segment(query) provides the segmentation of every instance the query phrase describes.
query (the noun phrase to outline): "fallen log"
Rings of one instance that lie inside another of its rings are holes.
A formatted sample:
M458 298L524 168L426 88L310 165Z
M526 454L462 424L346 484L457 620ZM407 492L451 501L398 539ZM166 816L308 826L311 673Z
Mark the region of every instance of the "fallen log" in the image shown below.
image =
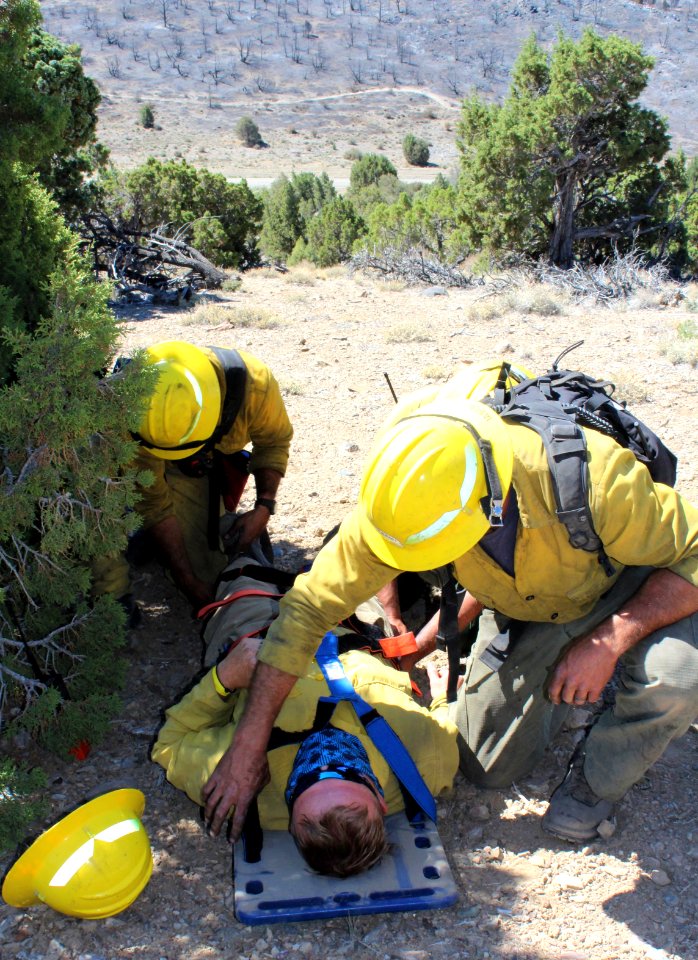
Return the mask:
M214 265L199 251L184 241L184 230L180 230L175 236L168 236L164 226L148 232L132 229L126 224L115 221L101 211L83 217L80 234L91 250L95 272L105 274L115 283L120 295L138 300L138 293L147 293L152 300L181 302L183 290L195 291L200 288L218 289L229 275Z

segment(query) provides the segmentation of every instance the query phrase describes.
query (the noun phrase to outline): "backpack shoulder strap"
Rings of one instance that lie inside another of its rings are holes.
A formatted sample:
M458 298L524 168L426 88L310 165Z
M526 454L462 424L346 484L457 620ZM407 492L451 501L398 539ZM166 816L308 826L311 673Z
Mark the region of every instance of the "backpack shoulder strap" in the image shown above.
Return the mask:
M513 389L511 402L499 413L504 419L527 426L541 437L546 452L556 504L556 516L566 527L570 543L573 547L598 554L599 560L608 576L613 575L614 569L594 528L588 497L588 471L585 436L582 429L571 414L567 414L557 402L545 399L520 401Z
M238 414L244 398L247 376L247 369L238 351L231 349L208 346L222 365L225 377L226 389L222 412L221 421L209 441L207 447L215 446L231 428Z

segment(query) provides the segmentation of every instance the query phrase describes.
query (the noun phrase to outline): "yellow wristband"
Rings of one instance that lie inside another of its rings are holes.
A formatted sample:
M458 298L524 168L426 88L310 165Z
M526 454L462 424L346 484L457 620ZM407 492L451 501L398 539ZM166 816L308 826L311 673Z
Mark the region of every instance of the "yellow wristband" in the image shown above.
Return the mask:
M228 690L222 683L219 678L216 665L213 667L212 673L212 677L215 690L221 698L226 699L231 695L232 691Z

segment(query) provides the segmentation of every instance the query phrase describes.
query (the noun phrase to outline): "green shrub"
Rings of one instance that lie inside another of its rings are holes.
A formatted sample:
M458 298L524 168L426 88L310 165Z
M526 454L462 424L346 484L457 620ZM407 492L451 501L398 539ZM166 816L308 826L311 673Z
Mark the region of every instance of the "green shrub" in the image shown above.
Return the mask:
M137 423L146 395L152 391L152 377L135 360L129 377L105 379L100 375L116 352L120 329L108 306L109 288L96 284L51 196L40 183L59 171L58 159L68 162L81 135L74 128L79 116L71 92L88 92L74 47L64 56L58 41L56 62L43 58L56 38L39 36L40 58L33 62L28 51L39 16L38 5L28 0L12 0L0 7L0 127L4 131L0 154L0 359L0 736L6 737L22 727L46 746L64 755L84 737L97 744L116 709L125 666L118 653L124 641L124 611L113 598L91 599L91 560L124 548L135 521L136 476L129 466L135 449L127 428ZM12 755L13 742L1 744L7 762L0 770L0 823L14 835L39 811L32 797L39 784L39 774L28 774ZM89 130L90 110L85 109L83 134ZM4 807L11 791L12 809Z
M310 221L322 208L324 204L336 196L336 190L326 174L320 176L310 173L292 174L291 181L284 174L276 180L265 194L260 243L261 248L269 257L287 259L293 252L299 240L305 239Z
M402 144L403 153L406 160L410 165L415 166L423 167L428 164L430 155L429 144L424 140L410 133L404 137Z
M263 205L245 183L230 183L223 175L190 165L184 160L163 162L151 157L144 165L125 173L113 173L103 180L104 208L112 218L122 221L130 229L146 232L164 224L177 231L188 224L185 238L213 262L223 267L245 268L258 262L257 239Z
M155 124L155 115L153 107L149 104L145 104L140 108L139 115L139 121L142 127L148 129L152 129Z
M351 257L353 246L357 239L365 233L365 224L350 201L339 195L323 206L322 210L309 222L307 242L298 241L300 246L293 251L293 263L305 259L321 267L327 267L347 260Z
M397 170L387 157L379 154L368 153L363 155L352 165L350 173L350 189L356 190L377 184L385 174L397 177Z
M243 145L250 147L257 147L263 145L263 141L257 124L248 116L243 116L238 121L235 128L236 135Z
M0 763L0 854L8 852L25 838L28 829L34 820L45 815L48 805L47 798L41 793L46 785L46 775L39 769L28 770L25 765L16 765L8 758L1 758Z

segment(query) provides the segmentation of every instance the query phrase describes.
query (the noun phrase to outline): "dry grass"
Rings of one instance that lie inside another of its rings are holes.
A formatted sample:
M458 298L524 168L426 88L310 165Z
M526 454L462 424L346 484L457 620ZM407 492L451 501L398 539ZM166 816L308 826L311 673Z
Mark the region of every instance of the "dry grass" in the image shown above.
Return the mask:
M609 377L614 384L616 388L613 395L616 400L627 402L629 406L651 402L653 398L649 392L646 384L641 377L635 377L630 374L626 375L614 376Z
M564 314L568 303L568 298L563 291L544 285L534 285L529 287L519 287L506 292L502 298L504 304L508 311L524 315L554 316Z
M421 374L425 379L432 382L445 381L447 380L450 371L442 367L435 365L422 369Z
M241 327L253 327L259 329L273 329L277 327L281 324L281 319L278 314L272 312L261 308L240 308L235 311L235 316L234 325Z
M195 306L188 312L184 318L184 324L192 326L217 326L227 323L232 323L232 313L235 308L229 305L224 305L216 303L205 302Z
M303 396L305 393L305 387L296 381L282 382L280 384L280 389L283 396Z
M266 310L210 303L204 303L191 310L185 319L185 324L193 326L207 326L218 327L226 324L234 328L244 328L253 327L259 329L272 329L278 327L281 322L280 317L276 314Z
M695 368L698 364L698 320L690 317L679 322L676 328L676 339L662 346L660 351L674 365L686 363Z
M411 322L406 322L393 327L385 333L384 337L387 343L395 344L404 343L412 343L429 342L434 339L430 331L423 327Z
M319 276L318 268L311 264L305 261L289 269L287 273L283 274L283 278L286 283L304 286L313 286L318 282Z
M380 284L382 289L388 292L401 292L409 288L408 282L401 280L393 279L384 281Z
M625 308L627 311L648 310L656 310L660 308L664 305L664 296L662 292L650 289L639 289L625 302Z
M502 297L492 297L481 300L471 305L468 310L467 317L473 324L486 323L501 317L508 311Z

